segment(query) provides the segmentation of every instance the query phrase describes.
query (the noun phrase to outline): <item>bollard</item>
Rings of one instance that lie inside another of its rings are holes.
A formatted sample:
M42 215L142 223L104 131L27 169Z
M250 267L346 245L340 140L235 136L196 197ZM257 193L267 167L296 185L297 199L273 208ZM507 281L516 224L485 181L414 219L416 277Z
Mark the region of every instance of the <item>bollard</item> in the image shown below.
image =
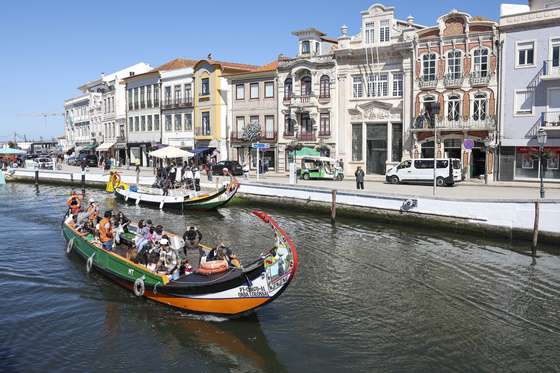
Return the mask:
M536 255L538 239L539 227L539 201L536 201L535 204L534 228L533 229L532 251L532 265L536 265Z
M337 194L336 190L332 190L332 194L331 213L331 224L335 224L336 216L336 194Z
M85 186L86 174L85 169L83 169L81 175L81 181L82 191L82 195L85 196Z

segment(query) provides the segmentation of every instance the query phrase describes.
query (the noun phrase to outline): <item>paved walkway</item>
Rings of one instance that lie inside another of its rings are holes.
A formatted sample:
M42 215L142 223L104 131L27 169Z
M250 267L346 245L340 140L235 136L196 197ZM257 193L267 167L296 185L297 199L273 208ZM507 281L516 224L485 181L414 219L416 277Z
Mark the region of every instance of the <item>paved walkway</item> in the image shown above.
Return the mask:
M497 182L485 185L483 181L473 180L458 183L453 187L441 187L436 189L436 196L445 198L468 199L472 198L483 199L492 199L539 198L539 184L528 182ZM433 189L432 185L404 184L394 185L385 183L384 177L374 176L367 176L364 191L373 193L428 197L433 195ZM356 190L355 180L347 178L343 181L313 180L297 180L297 186L304 186L325 187L340 190ZM265 183L289 184L288 176L276 174L268 174L264 177L261 176L259 181ZM546 198L560 199L560 183L547 183L545 186ZM141 168L141 176L154 176L153 168ZM134 167L124 168L118 170L126 175L136 175ZM79 167L63 165L63 170L70 172L80 172ZM103 168L89 168L88 173L104 173ZM249 178L249 182L257 182L254 174ZM206 176L202 175L202 183L207 182Z

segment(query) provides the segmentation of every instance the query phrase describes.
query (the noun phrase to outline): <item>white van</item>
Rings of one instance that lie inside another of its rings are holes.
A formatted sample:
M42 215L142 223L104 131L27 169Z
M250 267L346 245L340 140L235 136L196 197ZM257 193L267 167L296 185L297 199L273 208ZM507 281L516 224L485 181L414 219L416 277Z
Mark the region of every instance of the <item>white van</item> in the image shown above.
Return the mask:
M393 184L397 184L403 182L433 182L434 178L434 162L433 158L416 159L406 160L386 172L386 181ZM445 159L437 159L436 178L436 186L448 186L452 185L456 182L462 180L461 167L461 163L460 159L449 158Z

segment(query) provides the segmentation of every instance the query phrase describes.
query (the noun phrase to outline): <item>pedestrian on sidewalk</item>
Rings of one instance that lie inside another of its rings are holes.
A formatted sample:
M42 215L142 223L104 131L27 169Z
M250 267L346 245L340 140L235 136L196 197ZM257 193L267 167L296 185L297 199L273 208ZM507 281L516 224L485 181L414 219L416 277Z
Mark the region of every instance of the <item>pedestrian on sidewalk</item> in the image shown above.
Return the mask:
M364 188L364 180L365 174L361 166L358 166L355 172L356 182L358 191L359 189L363 190Z
M250 172L249 166L247 162L244 162L242 170L243 172L244 179L247 180L249 179L249 170Z

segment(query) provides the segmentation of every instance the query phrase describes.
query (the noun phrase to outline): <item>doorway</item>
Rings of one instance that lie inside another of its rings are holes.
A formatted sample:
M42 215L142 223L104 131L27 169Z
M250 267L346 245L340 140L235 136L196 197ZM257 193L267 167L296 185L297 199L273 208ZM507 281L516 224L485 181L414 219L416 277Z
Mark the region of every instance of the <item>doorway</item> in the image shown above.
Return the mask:
M375 174L384 175L386 170L387 152L387 124L367 124L367 137L366 135L367 142L366 167L366 174Z
M476 147L472 149L471 157L471 178L478 178L485 174L486 160L486 150L482 147Z

